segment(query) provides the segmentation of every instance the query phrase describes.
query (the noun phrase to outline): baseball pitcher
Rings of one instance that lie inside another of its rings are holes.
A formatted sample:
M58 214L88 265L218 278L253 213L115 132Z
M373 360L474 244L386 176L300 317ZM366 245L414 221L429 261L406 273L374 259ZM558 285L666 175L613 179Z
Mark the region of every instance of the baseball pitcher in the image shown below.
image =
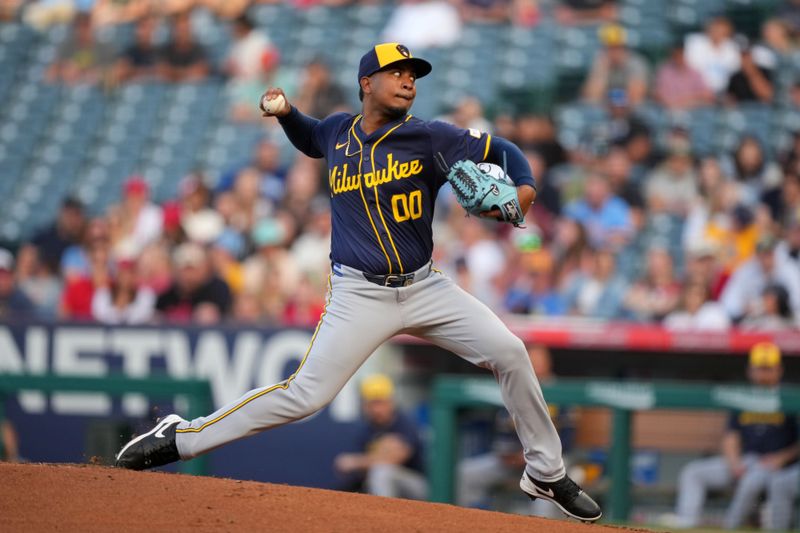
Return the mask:
M166 417L149 432L131 441L117 454L117 466L139 470L197 456L241 438L309 416L329 403L368 357L386 340L397 334L412 334L446 349L494 373L524 449L525 465L519 487L531 497L552 501L567 515L587 523L601 518L601 508L566 475L560 442L522 340L515 337L495 314L431 265L434 203L440 187L450 179L459 202L471 213L519 225L536 196L534 179L523 153L509 141L475 130L460 129L446 123L423 121L408 114L416 95L416 80L431 72L432 66L399 43L382 43L369 50L360 61L358 77L362 110L357 114L336 113L322 120L306 116L290 105L280 88L269 89L260 102L264 116L276 116L291 143L304 154L327 160L332 218L331 266L326 306L305 356L294 373L283 382L252 391L209 416L187 421L174 414ZM504 166L514 184L494 180L479 170L475 163L484 161Z

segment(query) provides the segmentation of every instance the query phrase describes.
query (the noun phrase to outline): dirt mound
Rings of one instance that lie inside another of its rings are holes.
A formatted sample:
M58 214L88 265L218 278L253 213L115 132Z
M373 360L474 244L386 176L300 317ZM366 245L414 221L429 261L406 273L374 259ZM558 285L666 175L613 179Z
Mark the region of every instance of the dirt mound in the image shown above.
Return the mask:
M0 464L0 530L17 532L64 531L228 531L347 532L466 532L519 533L523 531L551 532L620 533L623 529L458 508L454 506L384 498L316 489L214 478L152 472L135 472L89 465L16 464Z

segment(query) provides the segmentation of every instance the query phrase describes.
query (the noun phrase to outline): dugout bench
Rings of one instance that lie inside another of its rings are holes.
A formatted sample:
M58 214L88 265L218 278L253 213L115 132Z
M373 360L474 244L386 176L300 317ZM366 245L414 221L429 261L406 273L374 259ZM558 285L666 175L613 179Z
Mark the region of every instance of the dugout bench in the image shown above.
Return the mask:
M623 523L628 520L631 507L631 421L633 412L658 409L718 410L738 409L747 411L770 412L778 411L800 413L800 386L782 386L779 390L765 389L751 386L708 383L644 382L573 379L559 379L542 387L546 401L555 405L606 407L612 411L612 431L608 457L610 484L610 493L603 512L609 521ZM457 457L457 419L459 410L467 408L504 406L499 387L492 378L442 376L435 379L431 401L431 417L433 429L433 441L428 472L432 501L450 503L454 501L455 464Z

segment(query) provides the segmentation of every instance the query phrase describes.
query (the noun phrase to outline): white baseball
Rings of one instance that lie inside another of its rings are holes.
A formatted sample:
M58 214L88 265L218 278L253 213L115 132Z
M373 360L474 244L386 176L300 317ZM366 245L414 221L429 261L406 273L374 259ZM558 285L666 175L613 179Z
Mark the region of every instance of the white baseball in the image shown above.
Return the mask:
M267 96L268 95L264 95L261 100L261 106L264 111L271 114L275 114L284 108L286 101L283 95L279 94L274 98L270 100Z
M490 176L499 181L504 181L510 184L513 184L513 182L509 176L503 171L503 168L498 165L486 162L482 162L477 164L478 168L484 173Z

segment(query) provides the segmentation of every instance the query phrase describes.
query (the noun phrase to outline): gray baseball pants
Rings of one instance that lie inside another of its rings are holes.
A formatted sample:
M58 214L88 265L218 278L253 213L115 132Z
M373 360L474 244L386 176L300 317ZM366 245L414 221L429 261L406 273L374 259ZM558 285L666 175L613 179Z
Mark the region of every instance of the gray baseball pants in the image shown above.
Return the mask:
M459 287L448 277L427 265L416 272L413 284L399 288L383 287L367 281L359 270L337 265L330 277L327 305L314 334L308 352L293 375L281 383L253 390L208 416L181 423L177 427L176 444L181 458L190 459L228 443L309 416L329 403L364 362L382 343L395 335L403 333L413 335L453 352L476 365L490 369L499 383L503 400L513 419L523 447L528 473L543 481L553 481L565 476L560 440L553 424L524 345L488 307Z
M734 495L725 516L724 525L726 529L739 528L753 510L757 500L762 491L767 490L767 523L762 525L765 529L784 531L789 529L793 512L793 505L800 483L800 465L796 464L778 471L770 470L760 464L758 455L746 455L743 459L746 469L745 473L736 481L724 457L720 456L689 462L680 473L678 498L676 512L681 527L697 527L708 490L723 489L735 485Z

